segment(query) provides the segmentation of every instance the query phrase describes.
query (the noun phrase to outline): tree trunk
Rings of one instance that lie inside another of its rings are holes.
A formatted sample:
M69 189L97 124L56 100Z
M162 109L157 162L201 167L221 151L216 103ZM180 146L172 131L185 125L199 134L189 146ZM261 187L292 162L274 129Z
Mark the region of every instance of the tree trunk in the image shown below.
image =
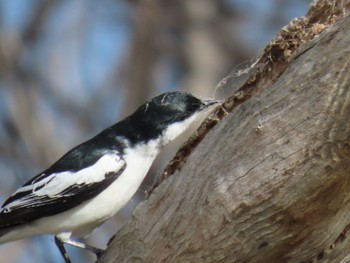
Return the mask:
M210 116L197 133L180 151L161 178L164 179L146 201L137 207L131 220L117 233L99 263L143 262L350 262L350 239L347 234L350 227L350 35L350 17L345 15L350 1L329 1L323 0L312 4L306 17L294 21L283 29L265 50L247 82L230 98Z

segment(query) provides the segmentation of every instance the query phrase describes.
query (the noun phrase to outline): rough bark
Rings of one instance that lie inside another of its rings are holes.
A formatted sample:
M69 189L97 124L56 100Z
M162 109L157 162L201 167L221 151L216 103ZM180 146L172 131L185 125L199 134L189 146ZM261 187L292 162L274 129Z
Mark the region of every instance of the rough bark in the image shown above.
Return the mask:
M295 21L285 28L267 48L259 61L259 70L254 72L246 83L214 113L182 149L167 169L149 199L138 206L131 220L117 233L99 263L122 262L350 262L350 240L348 233L350 226L350 48L350 17L346 16L348 1L319 1L312 6L306 17Z

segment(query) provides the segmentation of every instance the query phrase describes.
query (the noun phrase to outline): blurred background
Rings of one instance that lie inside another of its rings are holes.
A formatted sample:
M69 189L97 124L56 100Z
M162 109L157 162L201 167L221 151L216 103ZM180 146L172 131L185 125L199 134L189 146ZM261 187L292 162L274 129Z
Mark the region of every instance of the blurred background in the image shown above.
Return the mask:
M147 99L162 92L173 90L185 90L200 96L222 98L229 96L233 91L228 87L215 88L223 77L230 76L230 86L239 79L235 73L247 68L281 27L295 17L302 16L306 13L310 0L215 0L144 1L128 0L0 0L0 203L30 178L46 168L72 147L88 139L132 112ZM46 262L63 262L51 236L41 236L0 246L0 263ZM153 176L159 175L177 147L173 147L152 169L144 185L125 209L92 234L87 242L104 249L108 240L128 219L137 203L144 198L144 191L153 183ZM73 262L93 262L95 258L85 251L67 248Z

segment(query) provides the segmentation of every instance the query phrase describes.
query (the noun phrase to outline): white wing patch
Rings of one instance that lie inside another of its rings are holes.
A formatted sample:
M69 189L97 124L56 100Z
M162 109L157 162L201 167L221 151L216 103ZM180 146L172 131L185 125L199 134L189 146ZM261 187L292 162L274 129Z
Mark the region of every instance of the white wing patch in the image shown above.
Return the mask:
M125 161L116 153L107 154L101 157L97 162L90 166L81 170L74 172L69 171L58 173L54 173L38 181L33 182L33 184L19 188L13 195L23 192L31 191L36 196L40 198L40 196L55 197L59 197L64 190L75 185L84 185L96 183L103 181L107 173L116 173L125 166ZM26 195L8 204L4 207L4 211L8 211L17 206L21 206L25 204L30 204L32 197Z

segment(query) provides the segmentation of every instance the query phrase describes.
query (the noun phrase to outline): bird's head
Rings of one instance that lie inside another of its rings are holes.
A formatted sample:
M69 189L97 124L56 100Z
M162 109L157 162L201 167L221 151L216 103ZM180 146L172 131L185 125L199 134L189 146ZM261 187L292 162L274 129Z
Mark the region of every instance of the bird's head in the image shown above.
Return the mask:
M155 139L160 138L163 145L169 142L185 131L192 123L199 119L204 115L208 113L207 109L220 102L217 100L203 100L195 97L189 93L177 91L174 92L168 92L154 97L138 108L136 112L130 116L133 122L133 126L137 126L144 130L142 130L140 136L143 136L148 139Z

